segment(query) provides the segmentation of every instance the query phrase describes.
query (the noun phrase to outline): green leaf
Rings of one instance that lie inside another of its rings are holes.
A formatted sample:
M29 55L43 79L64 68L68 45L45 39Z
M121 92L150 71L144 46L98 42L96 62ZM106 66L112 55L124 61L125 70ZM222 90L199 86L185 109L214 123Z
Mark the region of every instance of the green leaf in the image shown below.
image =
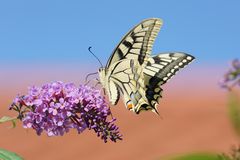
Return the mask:
M228 103L228 110L230 118L230 119L235 130L238 135L240 136L240 101L236 93L234 92L230 92Z
M218 155L214 154L206 153L195 153L193 154L189 154L175 157L166 159L167 160L220 160Z
M23 158L22 158L18 155L15 153L2 149L0 149L0 160L23 160Z
M0 118L0 125L1 123L10 122L8 121L12 122L12 128L15 128L16 126L16 119L18 118L14 117L2 116L4 117Z

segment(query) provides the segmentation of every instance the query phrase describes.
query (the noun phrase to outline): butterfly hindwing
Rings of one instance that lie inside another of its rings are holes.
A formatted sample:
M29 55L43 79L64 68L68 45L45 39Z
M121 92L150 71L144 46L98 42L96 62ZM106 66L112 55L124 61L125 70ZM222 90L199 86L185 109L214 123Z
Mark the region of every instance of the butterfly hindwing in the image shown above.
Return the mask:
M185 53L175 52L177 53L170 53L160 54L149 59L147 65L144 69L144 79L146 86L146 96L148 100L149 104L150 104L155 108L158 103L158 101L161 96L162 89L161 86L165 83L182 68L184 67L191 62L194 58L194 57Z
M115 82L109 80L109 85L107 93L108 93L109 99L111 103L111 104L116 105L118 102L120 97L120 93L118 88L116 84L117 83L113 83Z
M157 18L152 18L143 21L127 33L115 49L112 54L107 63L106 68L108 68L113 64L118 61L124 59L134 59L138 60L139 64L143 65L150 56L152 49L153 44L162 24L162 20Z
M111 75L109 78L110 82L116 84L117 88L121 91L126 106L129 110L133 110L134 112L138 113L141 107L144 106L149 106L148 103L147 99L145 96L145 87L143 74L143 70L140 66L139 62L135 60L126 59L119 61L112 65L112 67L116 69L112 70ZM111 93L115 92L110 90L115 90L115 88L109 88L110 92ZM115 97L111 95L110 95L110 97Z

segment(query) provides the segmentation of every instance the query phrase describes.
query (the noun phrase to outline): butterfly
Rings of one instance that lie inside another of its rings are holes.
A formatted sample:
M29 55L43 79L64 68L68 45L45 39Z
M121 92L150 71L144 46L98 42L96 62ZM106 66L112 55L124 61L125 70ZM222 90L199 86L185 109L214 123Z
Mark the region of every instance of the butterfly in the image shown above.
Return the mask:
M109 100L112 105L116 105L120 98L120 94L122 95L126 108L137 114L144 110L149 110L158 113L157 106L159 103L159 98L162 97L162 90L161 85L165 84L166 82L182 68L191 62L195 58L188 54L180 52L174 52L164 53L153 56L151 54L153 44L162 25L162 20L158 18L150 18L143 21L137 25L126 34L114 50L107 62L106 67L101 67L98 72L100 81L109 98Z

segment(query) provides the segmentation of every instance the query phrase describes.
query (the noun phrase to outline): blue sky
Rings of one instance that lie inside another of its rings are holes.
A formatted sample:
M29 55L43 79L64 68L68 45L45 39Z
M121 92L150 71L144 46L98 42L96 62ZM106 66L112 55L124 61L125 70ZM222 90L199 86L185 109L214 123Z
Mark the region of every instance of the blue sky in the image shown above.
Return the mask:
M189 0L150 0L146 1L134 0L124 0L118 1L108 0L96 0L82 1L72 0L68 1L58 0L45 0L37 1L27 0L17 1L9 0L0 2L0 64L7 66L14 65L19 66L25 63L31 64L56 63L66 63L93 64L98 66L97 62L94 58L87 50L89 46L93 47L93 51L102 61L105 64L112 51L121 39L124 34L135 25L144 19L152 17L162 18L164 22L163 26L155 43L153 51L155 53L167 51L182 51L194 55L197 59L196 63L201 65L210 64L225 64L240 55L240 23L239 19L240 15L240 1L236 0L203 0L199 1Z

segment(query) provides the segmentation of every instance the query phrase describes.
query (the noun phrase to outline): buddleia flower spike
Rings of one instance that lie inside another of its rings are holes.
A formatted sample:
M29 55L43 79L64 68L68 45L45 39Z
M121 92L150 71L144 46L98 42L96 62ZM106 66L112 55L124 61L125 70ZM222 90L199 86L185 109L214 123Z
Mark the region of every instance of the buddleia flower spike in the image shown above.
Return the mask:
M122 140L122 136L119 132L118 127L113 123L117 120L114 118L109 118L111 112L103 96L101 96L99 90L94 89L84 85L80 85L80 87L76 87L73 83L69 83L65 84L59 81L47 84L46 84L41 87L35 87L37 86L30 87L27 95L17 96L10 107L10 110L14 110L18 112L18 117L23 123L23 128L31 128L35 130L38 135L40 135L44 132L46 132L48 136L61 136L70 131L70 129L75 129L78 133L82 133L85 129L94 130L97 135L106 142L109 139L115 142L118 140Z

